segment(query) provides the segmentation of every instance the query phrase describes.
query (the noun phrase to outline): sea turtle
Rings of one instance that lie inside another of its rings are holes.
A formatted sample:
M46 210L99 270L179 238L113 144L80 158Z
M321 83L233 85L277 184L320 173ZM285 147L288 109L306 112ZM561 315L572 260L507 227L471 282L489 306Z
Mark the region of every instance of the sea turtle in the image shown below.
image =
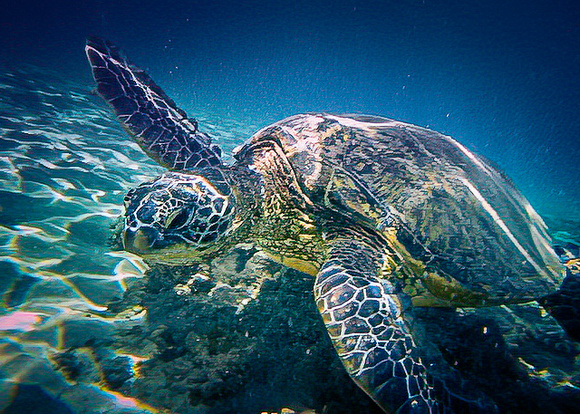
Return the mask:
M528 301L558 289L565 272L553 250L543 222L525 198L502 172L455 140L432 130L376 116L315 113L292 116L260 130L234 153L232 165L224 164L219 147L159 88L145 72L131 64L112 43L98 39L88 39L86 50L100 93L112 107L124 126L148 155L170 171L131 190L125 198L123 248L157 261L178 262L211 257L241 241L250 241L280 263L315 276L314 291L316 303L334 346L351 378L387 412L427 413L441 410L421 354L420 339L411 320L412 306L487 306Z

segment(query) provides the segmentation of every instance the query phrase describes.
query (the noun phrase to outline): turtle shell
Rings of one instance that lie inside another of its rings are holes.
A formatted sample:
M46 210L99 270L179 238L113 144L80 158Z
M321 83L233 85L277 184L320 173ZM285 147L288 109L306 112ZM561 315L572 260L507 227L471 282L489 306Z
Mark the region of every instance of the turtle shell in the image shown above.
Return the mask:
M280 149L292 166L298 182L326 223L334 217L339 217L351 226L363 227L388 243L402 261L431 293L450 304L487 304L524 301L542 296L556 289L563 279L563 269L552 248L544 223L528 202L507 177L487 161L448 136L412 125L383 118L366 116L338 116L323 114L308 114L291 117L258 132L237 155L239 160L252 153L251 149L268 141Z

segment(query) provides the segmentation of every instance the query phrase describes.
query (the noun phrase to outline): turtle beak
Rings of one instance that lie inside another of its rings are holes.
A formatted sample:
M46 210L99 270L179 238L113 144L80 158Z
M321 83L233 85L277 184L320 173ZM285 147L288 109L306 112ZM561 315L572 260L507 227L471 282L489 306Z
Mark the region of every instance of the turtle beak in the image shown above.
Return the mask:
M145 227L141 227L135 231L127 229L123 231L123 237L122 235L123 244L123 248L127 251L134 253L142 253L150 250L154 243L156 239L155 235L155 230Z

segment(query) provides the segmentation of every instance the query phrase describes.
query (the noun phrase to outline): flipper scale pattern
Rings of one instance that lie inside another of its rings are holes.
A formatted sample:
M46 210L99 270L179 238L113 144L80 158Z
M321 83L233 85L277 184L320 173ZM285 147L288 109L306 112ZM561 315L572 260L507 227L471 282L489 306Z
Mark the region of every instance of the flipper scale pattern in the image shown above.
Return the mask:
M353 379L388 412L407 413L434 413L439 411L434 396L434 391L427 381L426 369L421 360L416 354L416 348L409 326L403 318L403 308L402 301L394 286L388 280L375 277L379 268L378 253L363 243L351 240L333 241L329 259L320 270L314 288L317 305L335 348L345 367Z

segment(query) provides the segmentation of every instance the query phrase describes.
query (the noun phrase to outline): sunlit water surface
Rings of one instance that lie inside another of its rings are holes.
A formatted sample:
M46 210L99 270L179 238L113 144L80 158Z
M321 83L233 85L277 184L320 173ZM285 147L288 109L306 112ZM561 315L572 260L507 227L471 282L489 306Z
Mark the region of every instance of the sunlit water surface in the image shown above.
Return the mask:
M130 140L98 97L86 86L68 82L32 66L18 71L3 71L0 75L0 285L2 295L0 315L0 411L23 391L16 386L20 383L41 383L48 392L64 397L75 411L82 412L87 409L86 401L90 400L91 411L135 408L135 402L100 387L90 386L80 394L49 364L50 353L85 343L91 338L102 338L111 334L117 324L128 322L103 316L108 302L123 295L127 278L141 278L147 267L138 257L111 250L108 244L112 224L122 212L122 198L129 188L160 173L162 169L144 155L137 145ZM199 117L208 133L219 138L227 153L240 139L237 134L248 136L249 132L239 125L223 123L221 132L210 119ZM78 400L78 395L85 393L86 400ZM139 356L128 355L136 362Z

